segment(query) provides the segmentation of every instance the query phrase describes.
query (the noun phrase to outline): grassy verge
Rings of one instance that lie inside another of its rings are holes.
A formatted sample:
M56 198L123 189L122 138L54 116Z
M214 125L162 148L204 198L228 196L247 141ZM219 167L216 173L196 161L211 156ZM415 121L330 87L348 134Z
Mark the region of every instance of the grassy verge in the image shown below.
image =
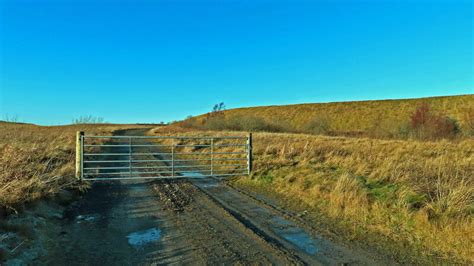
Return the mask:
M115 130L123 128L130 127L130 125L109 125L105 124L91 125L78 125L45 127L28 124L24 124L0 122L0 209L5 208L15 211L16 207L22 204L52 195L65 188L85 188L84 184L80 184L74 179L75 141L75 132L81 130L91 134L109 134Z
M472 263L474 259L472 247L474 243L474 216L474 140L429 142L317 136L273 133L255 133L254 138L254 172L251 177L245 177L234 180L234 184L242 188L270 193L298 209L305 209L322 216L339 228L343 228L344 235L351 239L366 239L369 234L372 240L384 246L386 251L397 257L403 257L403 252L454 262ZM180 128L166 127L154 132L161 134L180 132ZM187 135L200 134L234 134L231 132L193 132L188 130Z

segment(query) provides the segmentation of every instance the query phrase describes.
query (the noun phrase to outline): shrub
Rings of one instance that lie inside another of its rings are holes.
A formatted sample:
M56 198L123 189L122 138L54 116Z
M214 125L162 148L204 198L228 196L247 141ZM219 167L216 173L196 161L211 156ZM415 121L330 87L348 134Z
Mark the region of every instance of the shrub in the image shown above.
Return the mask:
M420 139L432 139L451 138L455 137L459 130L458 124L454 119L432 112L428 104L424 103L419 106L411 116L410 119L411 136Z
M241 117L237 117L231 120L229 124L229 127L237 130L250 131L258 131L277 132L281 130L277 125L274 125L270 123L259 117L251 116L243 116Z
M225 106L223 102L220 103L213 106L212 111L206 114L206 118L201 121L202 125L202 127L206 129L217 130L222 130L226 129L225 112L224 114ZM196 126L195 124L191 124L191 126Z
M224 130L228 128L228 126L224 116L223 115L219 115L217 116L211 116L206 119L203 126L205 129L216 130Z
M186 119L181 122L181 126L184 128L193 128L198 127L198 122L196 118L191 116L188 116ZM163 125L163 122L162 123Z
M330 133L331 132L331 128L330 121L328 117L323 115L319 115L315 117L307 124L305 131L312 134L322 135L326 135Z
M206 118L204 123L203 128L213 130L249 131L260 132L281 132L286 130L283 123L279 122L279 121L271 123L259 117L253 116L235 116L231 118L226 119L223 115L214 116L216 115Z
M399 137L399 132L397 132L397 130L400 126L394 121L386 119L380 112L377 117L372 123L368 130L364 135L366 135L373 138L388 138Z
M270 123L263 119L259 117L253 116L237 116L227 121L227 128L231 130L242 131L258 131L275 132L279 132L283 130L278 124Z
M406 139L410 136L411 132L411 127L409 123L407 122L404 123L398 126L396 134L398 138Z

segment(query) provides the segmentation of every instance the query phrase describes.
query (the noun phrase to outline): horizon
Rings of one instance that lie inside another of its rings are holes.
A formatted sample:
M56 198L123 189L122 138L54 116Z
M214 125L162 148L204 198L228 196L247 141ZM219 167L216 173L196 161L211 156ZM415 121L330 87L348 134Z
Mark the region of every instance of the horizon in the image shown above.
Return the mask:
M465 0L447 1L295 1L233 1L229 2L209 1L95 1L18 1L2 0L0 4L0 120L16 116L18 120L39 125L67 125L80 116L93 115L115 124L168 122L209 112L215 103L225 102L227 109L276 105L406 99L466 95L474 94L473 2Z
M231 108L224 108L224 111L238 109L252 108L265 107L290 106L294 105L317 104L346 103L359 102L387 101L400 101L407 100L428 99L432 98L455 97L470 96L474 96L474 93L470 94L445 95L433 96L422 97L408 98L397 98L377 99L346 101L317 102L306 102L280 105L276 104L274 105L246 106ZM120 123L110 122L105 119L101 122L93 123L83 123L86 124L128 124L132 125L137 124L145 125L149 124L151 125L170 124L174 122L182 121L186 119L190 116L195 117L206 114L212 111L210 107L207 112L196 114L192 114L182 118L174 120L168 121L142 122L134 122L132 121L124 123ZM8 121L8 119L0 118L0 122L4 122L24 124L31 124L39 126L66 126L76 124L72 121L81 117L76 117L71 119L71 122L67 123L59 124L39 124L18 119L13 119L13 121ZM97 117L89 114L83 116L90 116L95 119L99 118L103 119L103 117ZM9 118L8 115L7 113L7 118Z

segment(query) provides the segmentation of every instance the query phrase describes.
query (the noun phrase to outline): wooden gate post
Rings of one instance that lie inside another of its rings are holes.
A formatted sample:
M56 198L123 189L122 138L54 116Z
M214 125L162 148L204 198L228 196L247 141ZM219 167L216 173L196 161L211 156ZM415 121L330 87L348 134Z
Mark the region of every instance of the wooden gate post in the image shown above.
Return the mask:
M248 154L247 153L248 165L248 174L249 176L252 170L252 164L253 160L252 155L252 133L249 133L247 141L248 150L247 148Z
M83 153L83 140L84 132L82 131L77 131L76 134L76 168L75 177L78 179L82 179L82 169L83 161L82 163Z

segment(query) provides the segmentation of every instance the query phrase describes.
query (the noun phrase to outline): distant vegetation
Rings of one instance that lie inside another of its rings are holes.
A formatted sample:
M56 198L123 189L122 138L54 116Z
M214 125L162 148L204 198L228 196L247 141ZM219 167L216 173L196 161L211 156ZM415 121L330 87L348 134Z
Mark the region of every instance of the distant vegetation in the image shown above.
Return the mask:
M410 138L428 140L453 138L474 135L474 95L463 95L414 99L349 102L289 105L285 106L269 106L224 110L218 107L225 105L216 105L210 113L187 119L177 124L184 127L201 129L222 130L306 133L321 135L342 136L356 136L405 139Z
M410 117L410 121L408 129L408 133L414 138L423 140L430 139L451 139L455 137L460 131L458 123L455 119L444 115L433 112L428 104L422 103L414 112ZM466 133L469 133L469 131L466 127Z
M101 117L97 117L90 115L86 115L88 116L81 116L72 120L72 124L97 124L108 123Z

